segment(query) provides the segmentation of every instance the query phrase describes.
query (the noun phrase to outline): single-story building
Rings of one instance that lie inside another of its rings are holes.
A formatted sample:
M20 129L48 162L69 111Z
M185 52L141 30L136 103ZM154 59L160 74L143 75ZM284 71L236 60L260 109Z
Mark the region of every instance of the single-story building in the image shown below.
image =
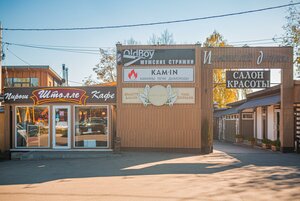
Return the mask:
M248 94L247 93L246 99L228 104L228 108L224 109L215 109L214 114L214 139L224 140L226 141L235 142L236 138L243 137L243 139L249 140L256 139L257 143L261 144L263 140L275 141L280 140L280 117L281 87L279 85L263 90ZM294 95L294 125L295 131L294 135L295 147L297 147L296 143L299 141L300 135L300 81L294 81L294 87L293 91Z

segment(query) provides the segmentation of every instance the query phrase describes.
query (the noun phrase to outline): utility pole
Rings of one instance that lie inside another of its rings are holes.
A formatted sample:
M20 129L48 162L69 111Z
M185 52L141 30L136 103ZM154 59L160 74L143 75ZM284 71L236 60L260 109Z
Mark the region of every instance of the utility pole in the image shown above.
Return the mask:
M2 25L0 20L0 93L1 95L3 90L2 81L2 63L3 57L2 42ZM1 106L1 102L0 100L0 104Z

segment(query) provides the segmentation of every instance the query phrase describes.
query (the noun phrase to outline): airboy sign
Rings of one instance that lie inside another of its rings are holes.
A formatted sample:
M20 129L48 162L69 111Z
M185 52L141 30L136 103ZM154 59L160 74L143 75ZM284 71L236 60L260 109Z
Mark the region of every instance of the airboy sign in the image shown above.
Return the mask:
M121 52L117 52L117 61L120 66L121 63L125 67L127 67L133 65L195 65L195 50L193 49L126 49Z
M226 71L226 88L266 88L270 87L270 71Z

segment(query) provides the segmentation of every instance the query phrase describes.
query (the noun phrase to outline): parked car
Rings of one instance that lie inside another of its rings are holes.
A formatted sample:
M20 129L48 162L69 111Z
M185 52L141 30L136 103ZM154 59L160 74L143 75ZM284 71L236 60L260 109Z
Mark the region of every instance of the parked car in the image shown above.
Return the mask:
M106 119L99 117L92 117L89 122L83 122L79 123L79 129L81 134L86 134L97 133L106 134L106 128L107 123Z

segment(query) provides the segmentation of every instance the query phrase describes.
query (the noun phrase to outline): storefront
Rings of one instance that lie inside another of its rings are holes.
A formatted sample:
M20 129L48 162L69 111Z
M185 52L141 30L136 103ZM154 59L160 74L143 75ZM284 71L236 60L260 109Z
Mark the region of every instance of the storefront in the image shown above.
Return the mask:
M11 151L35 149L41 150L42 149L66 150L79 149L112 149L112 141L114 133L115 122L112 120L115 119L116 87L63 87L51 88L47 87L45 88L6 88L4 94L6 115L5 119L5 123L11 125L5 127L7 133L11 133Z
M199 45L184 45L150 46L140 45L124 46L117 44L117 87L65 87L43 88L6 88L4 96L5 100L5 150L27 150L31 149L62 150L86 150L91 149L100 150L114 149L114 145L122 150L151 150L189 152L207 154L213 151L213 69L247 69L256 70L256 72L239 75L235 72L231 78L237 79L228 85L232 87L240 87L235 85L236 81L246 87L269 87L268 83L261 79L266 74L260 69L281 69L280 128L281 151L285 152L294 151L294 95L293 66L292 60L293 54L291 47L270 47L240 48L233 47L219 48L204 48ZM248 110L244 117L248 127L253 125L253 117ZM236 128L236 117L231 118L232 128ZM245 79L258 79L257 82L251 81L245 81ZM243 130L238 128L236 132Z

